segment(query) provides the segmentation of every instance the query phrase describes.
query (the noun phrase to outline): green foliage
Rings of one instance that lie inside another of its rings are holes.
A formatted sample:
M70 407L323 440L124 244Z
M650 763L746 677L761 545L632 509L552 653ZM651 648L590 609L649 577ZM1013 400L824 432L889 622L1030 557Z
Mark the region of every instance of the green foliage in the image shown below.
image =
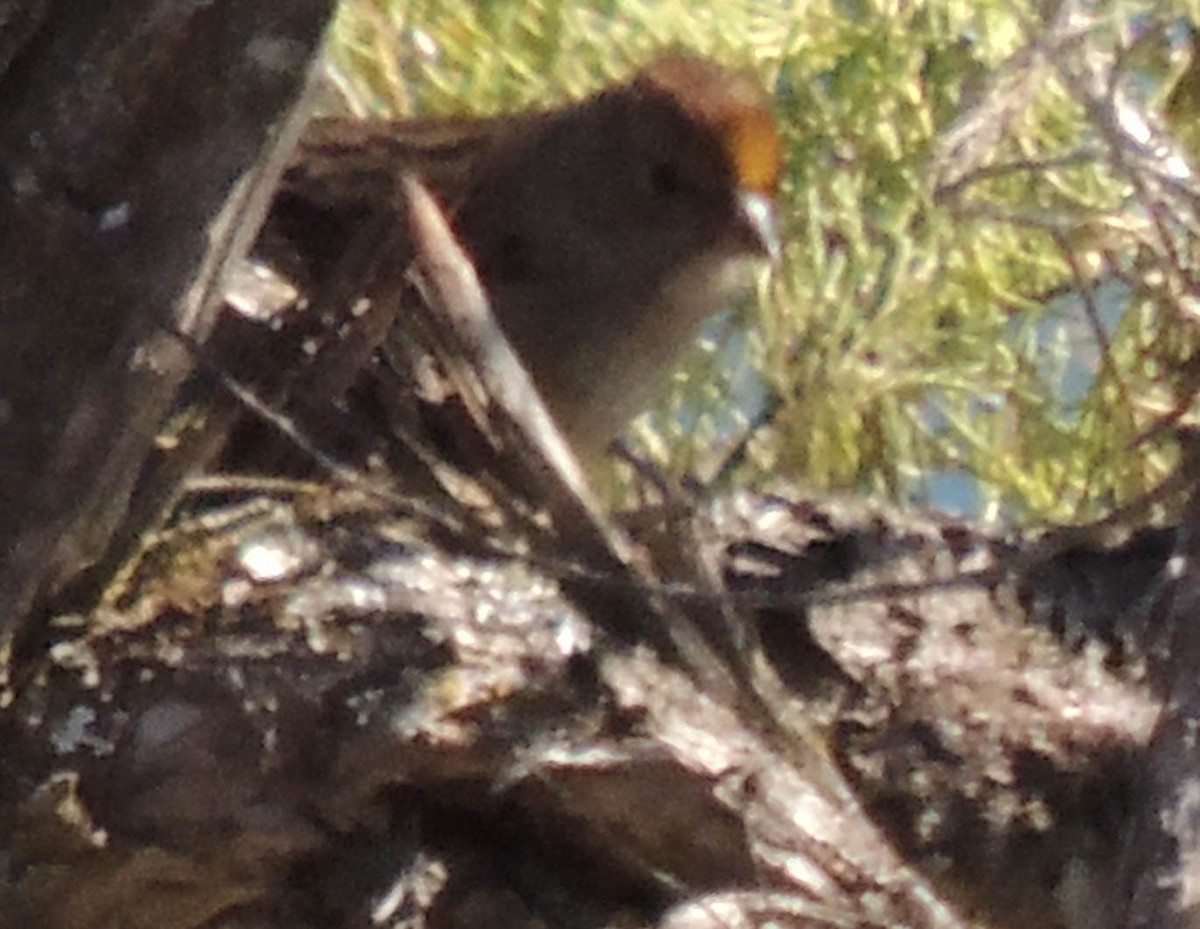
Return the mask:
M359 112L410 114L500 111L575 97L635 67L663 46L683 46L753 67L774 90L789 150L779 206L788 241L785 260L751 307L716 325L674 382L661 407L638 423L632 435L671 471L696 471L740 487L783 477L819 489L848 489L947 503L939 476L969 474L979 509L1025 520L1078 521L1146 495L1176 464L1169 430L1151 431L1165 417L1190 422L1199 354L1190 287L1197 250L1185 195L1153 180L1164 156L1149 157L1114 127L1121 111L1173 132L1189 151L1200 67L1187 64L1196 4L1113 2L1085 21L1057 22L1044 4L991 0L827 0L801 4L748 0L568 3L563 0L347 0L334 31L330 71Z

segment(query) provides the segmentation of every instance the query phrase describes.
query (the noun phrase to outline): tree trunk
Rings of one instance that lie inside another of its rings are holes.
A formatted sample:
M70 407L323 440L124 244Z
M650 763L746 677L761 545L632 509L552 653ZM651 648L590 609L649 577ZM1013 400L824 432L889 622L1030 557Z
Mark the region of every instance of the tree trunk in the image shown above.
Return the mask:
M37 639L36 605L95 559L122 515L157 428L193 361L189 348L170 334L177 330L200 342L212 325L227 266L243 254L268 203L281 153L290 151L288 117L301 93L333 2L329 0L278 0L268 3L178 0L30 0L6 4L0 40L0 158L8 196L0 200L0 511L0 640Z

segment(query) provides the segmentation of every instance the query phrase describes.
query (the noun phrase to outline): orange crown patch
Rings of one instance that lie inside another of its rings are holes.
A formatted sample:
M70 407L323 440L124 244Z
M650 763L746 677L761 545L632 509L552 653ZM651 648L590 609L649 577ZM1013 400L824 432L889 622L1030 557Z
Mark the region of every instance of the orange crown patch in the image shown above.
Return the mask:
M669 95L690 115L711 127L726 150L740 185L744 188L769 195L774 193L778 183L782 160L782 145L768 96L752 75L727 68L710 60L683 53L673 53L657 59L638 75L635 83L645 91Z

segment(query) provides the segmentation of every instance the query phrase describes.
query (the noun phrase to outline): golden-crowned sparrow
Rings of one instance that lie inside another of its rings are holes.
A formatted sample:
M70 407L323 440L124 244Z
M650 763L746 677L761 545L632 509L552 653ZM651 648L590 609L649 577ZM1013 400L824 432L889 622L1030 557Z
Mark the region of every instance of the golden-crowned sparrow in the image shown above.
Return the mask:
M780 144L765 93L751 77L704 58L674 53L660 58L626 82L566 108L491 118L392 122L325 119L312 123L288 172L268 230L301 243L294 250L310 266L381 200L395 199L400 173L414 171L442 202L489 295L496 318L516 349L569 443L585 458L600 452L649 398L680 350L707 320L744 287L747 259L774 257L778 248L771 197L779 174Z

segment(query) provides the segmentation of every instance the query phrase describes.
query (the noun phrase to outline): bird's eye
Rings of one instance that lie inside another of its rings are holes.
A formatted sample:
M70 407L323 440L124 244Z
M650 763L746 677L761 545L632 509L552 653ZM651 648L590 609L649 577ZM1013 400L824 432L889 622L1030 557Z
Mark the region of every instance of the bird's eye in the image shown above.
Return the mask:
M650 163L649 168L649 176L651 192L655 195L661 197L671 197L678 193L682 186L682 177L678 165L673 162L665 160L657 160Z

